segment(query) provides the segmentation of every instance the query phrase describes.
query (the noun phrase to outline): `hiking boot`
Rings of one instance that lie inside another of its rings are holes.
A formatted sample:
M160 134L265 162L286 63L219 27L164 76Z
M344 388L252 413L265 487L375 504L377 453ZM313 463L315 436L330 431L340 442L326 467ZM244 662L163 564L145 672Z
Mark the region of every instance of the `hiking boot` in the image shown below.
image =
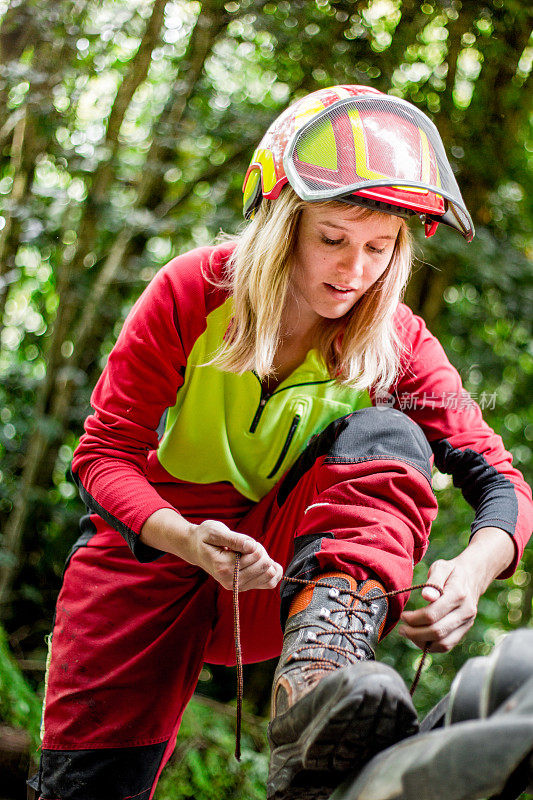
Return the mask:
M374 661L374 648L383 632L388 606L381 583L372 579L360 582L341 572L320 575L316 585L307 587L293 599L286 626L282 653L274 677L272 699L272 720L267 731L271 752L267 790L267 800L317 800L328 797L331 792L348 773L360 768L376 753L418 730L418 720L409 693L402 679L392 668Z

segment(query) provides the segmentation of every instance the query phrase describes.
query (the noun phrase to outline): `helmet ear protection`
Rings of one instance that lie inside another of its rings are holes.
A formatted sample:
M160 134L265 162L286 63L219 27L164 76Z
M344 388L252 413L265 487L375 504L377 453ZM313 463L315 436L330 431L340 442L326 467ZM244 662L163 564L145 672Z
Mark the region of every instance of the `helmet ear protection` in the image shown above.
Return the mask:
M311 203L335 199L406 217L418 214L425 225L426 236L432 236L441 222L454 228L469 241L474 237L474 228L446 155L437 129L425 114L406 101L365 86L335 86L312 93L293 104L271 124L254 154L243 183L243 205L245 218L251 218L264 198L276 199L285 184L289 183L300 198Z

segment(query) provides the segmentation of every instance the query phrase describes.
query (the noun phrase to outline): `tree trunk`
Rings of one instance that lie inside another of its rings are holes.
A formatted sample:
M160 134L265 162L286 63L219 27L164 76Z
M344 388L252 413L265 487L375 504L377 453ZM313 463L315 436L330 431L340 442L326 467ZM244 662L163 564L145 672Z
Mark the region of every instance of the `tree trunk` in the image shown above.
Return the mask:
M31 3L19 3L11 1L0 24L0 63L6 65L10 62L17 62L28 45L36 39L36 32L34 24L35 18ZM0 126L4 127L10 115L8 108L8 89L7 84L0 87Z
M33 178L37 156L51 145L41 131L54 128L53 121L58 115L52 103L53 88L63 80L64 64L69 61L73 45L72 36L66 35L62 37L60 46L56 48L47 30L47 11L52 8L52 4L42 5L27 2L20 5L13 4L6 14L0 32L0 64L2 56L17 62L27 45L34 43L34 52L31 64L33 73L47 76L44 81L31 85L23 108L12 111L11 118L16 117L16 123L11 126L9 117L4 124L6 138L11 135L10 167L14 176L12 190L3 210L5 221L4 227L0 233L0 328L12 273L15 276L15 257L19 247L21 224L17 211L30 203ZM79 3L69 0L62 3L62 10L70 24L74 24ZM19 31L22 20L29 33L29 37Z

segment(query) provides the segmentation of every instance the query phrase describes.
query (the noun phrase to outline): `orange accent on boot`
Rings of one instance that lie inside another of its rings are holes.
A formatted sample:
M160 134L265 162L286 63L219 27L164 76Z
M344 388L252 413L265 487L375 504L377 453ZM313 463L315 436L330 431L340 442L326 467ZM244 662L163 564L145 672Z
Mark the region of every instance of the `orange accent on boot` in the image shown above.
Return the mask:
M363 597L367 594L372 590L377 588L381 592L386 595L386 590L382 584L378 581L374 579L368 579L363 582L358 591L359 594ZM378 641L381 640L387 617L387 615L380 626L378 633Z
M358 589L358 581L349 574L336 571L321 574L315 579L318 580L325 578L342 578L349 581L349 588L363 597L373 589L377 589L384 594L386 593L384 586L377 580L370 578L362 580ZM308 607L311 601L314 588L314 585L309 585L296 594L292 602L289 611L288 618ZM386 616L378 630L378 640L381 640L386 621Z
M311 601L314 588L316 588L312 585L309 585L296 594L291 604L288 616L289 618L308 607ZM350 585L349 588L356 592L358 591L357 584L357 580L348 574L340 572L327 572L319 575L315 580L320 580L326 578L342 578L348 580Z

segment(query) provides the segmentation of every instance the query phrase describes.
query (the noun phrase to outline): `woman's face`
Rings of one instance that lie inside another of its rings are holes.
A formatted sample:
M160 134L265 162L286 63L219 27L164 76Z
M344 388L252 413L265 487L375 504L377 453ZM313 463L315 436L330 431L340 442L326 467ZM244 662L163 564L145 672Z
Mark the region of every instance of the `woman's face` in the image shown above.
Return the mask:
M379 279L389 264L402 221L393 215L377 214L361 219L361 209L355 206L321 206L309 204L302 210L292 262L293 270L292 284L293 298L297 302L299 322L306 320L311 324L321 318L336 319L346 314L370 287Z

